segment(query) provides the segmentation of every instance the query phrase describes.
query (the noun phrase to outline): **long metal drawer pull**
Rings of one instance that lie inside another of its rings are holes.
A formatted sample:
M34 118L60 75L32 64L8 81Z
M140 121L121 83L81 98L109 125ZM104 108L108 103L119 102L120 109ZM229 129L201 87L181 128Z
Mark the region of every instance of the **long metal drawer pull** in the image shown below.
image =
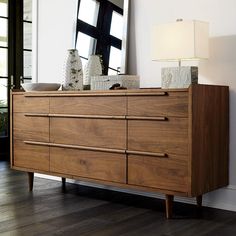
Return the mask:
M133 151L127 150L126 152L127 154L142 155L157 157L162 158L168 158L168 155L165 153L155 153L147 152L137 151Z
M136 116L126 116L126 119L129 120L146 120L161 121L168 121L168 118L166 117L150 117Z
M84 146L74 145L60 144L43 142L31 141L24 141L25 144L35 145L44 146L55 147L64 148L77 149L81 150L96 151L104 152L115 153L125 154L125 150L116 149L100 148Z

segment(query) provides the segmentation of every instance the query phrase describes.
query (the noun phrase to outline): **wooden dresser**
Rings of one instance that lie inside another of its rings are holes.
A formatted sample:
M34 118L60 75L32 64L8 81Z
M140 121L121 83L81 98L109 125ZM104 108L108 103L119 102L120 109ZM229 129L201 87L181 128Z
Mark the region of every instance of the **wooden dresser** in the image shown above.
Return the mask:
M97 92L90 91L78 92L12 92L11 118L12 146L11 165L13 169L25 171L29 174L30 191L33 187L33 172L48 174L68 178L150 192L158 192L166 194L166 216L170 219L172 212L172 204L174 195L191 197L196 197L200 207L203 193L228 185L229 120L229 91L227 86L194 85L187 89L150 89Z

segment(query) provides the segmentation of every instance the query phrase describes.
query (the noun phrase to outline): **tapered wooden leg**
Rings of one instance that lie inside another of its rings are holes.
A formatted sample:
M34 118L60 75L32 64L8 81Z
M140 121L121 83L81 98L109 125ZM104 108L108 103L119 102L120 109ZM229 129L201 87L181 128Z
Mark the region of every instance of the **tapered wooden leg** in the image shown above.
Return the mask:
M62 177L62 187L65 188L66 184L66 178Z
M165 199L166 207L166 217L167 219L171 219L172 217L172 212L173 202L174 196L172 195L166 195L166 201Z
M65 191L66 189L66 178L62 177L62 190Z
M34 174L35 173L29 172L28 172L28 179L29 187L29 191L32 191L33 189Z
M202 195L196 197L197 207L200 208L202 207Z

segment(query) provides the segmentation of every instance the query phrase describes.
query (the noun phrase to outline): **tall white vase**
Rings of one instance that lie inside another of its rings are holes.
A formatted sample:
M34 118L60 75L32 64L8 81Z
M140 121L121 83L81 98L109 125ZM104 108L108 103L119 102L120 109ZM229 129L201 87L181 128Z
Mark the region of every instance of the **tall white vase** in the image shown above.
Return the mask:
M98 76L102 75L102 66L100 56L96 55L91 55L90 57L89 55L88 61L84 68L84 85L90 85L91 83L91 76Z
M78 53L77 49L69 49L68 52L64 69L64 75L63 90L83 90L83 78L82 63Z

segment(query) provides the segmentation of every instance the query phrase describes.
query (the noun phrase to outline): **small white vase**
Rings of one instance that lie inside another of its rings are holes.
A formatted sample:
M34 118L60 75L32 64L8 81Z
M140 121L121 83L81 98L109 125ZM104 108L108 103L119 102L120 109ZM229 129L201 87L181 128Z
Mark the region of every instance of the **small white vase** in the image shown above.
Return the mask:
M66 61L64 68L64 75L63 90L83 90L83 78L82 63L79 55L77 49L69 49Z
M91 83L91 76L98 76L102 75L102 66L100 56L96 55L91 55L90 57L89 55L88 61L85 66L84 69L84 85L90 85Z

